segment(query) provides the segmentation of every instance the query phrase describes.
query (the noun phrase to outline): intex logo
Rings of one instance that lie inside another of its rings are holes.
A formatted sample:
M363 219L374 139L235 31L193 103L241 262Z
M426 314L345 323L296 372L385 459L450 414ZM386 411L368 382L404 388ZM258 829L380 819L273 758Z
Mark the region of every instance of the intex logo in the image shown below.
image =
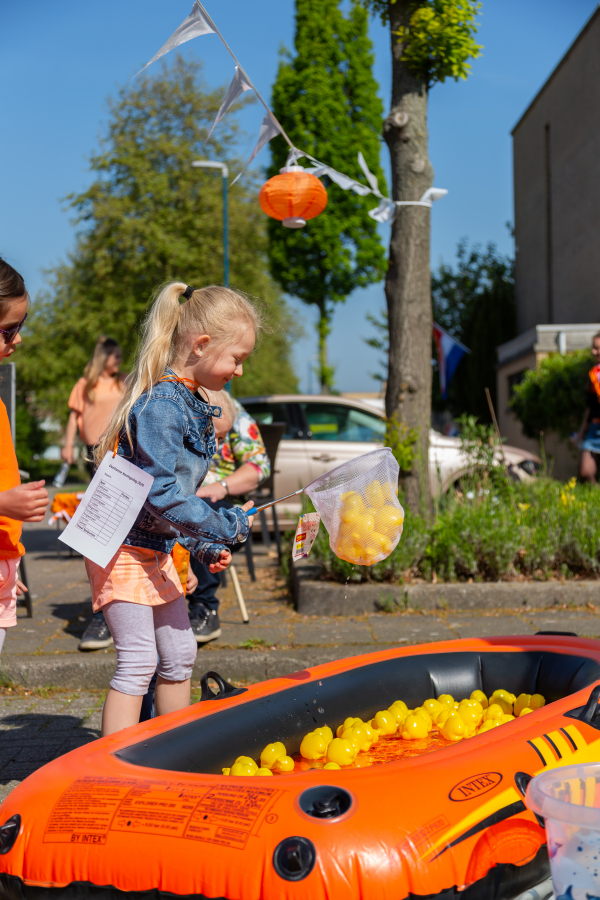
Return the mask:
M459 802L471 799L491 790L499 784L502 780L502 774L495 772L487 772L472 776L462 781L453 787L449 794L449 800Z

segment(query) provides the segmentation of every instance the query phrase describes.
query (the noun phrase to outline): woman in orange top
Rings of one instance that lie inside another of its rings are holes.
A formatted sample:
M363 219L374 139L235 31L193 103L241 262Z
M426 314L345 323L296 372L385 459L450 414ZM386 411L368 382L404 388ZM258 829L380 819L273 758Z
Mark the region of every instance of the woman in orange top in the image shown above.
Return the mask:
M77 430L87 450L88 469L93 476L92 456L94 448L108 423L121 396L125 376L119 372L122 359L122 353L119 344L111 338L102 336L97 341L92 358L85 367L84 376L77 381L71 393L68 404L70 412L66 430L65 445L61 453L62 458L71 465L73 458L73 446Z
M7 628L16 625L16 595L26 589L18 579L18 569L20 558L26 551L20 541L22 522L39 522L44 518L48 502L48 495L42 480L21 486L17 460L14 449L6 407L0 399L0 652L3 645ZM20 331L26 319L29 299L23 279L10 265L0 258L0 360L11 356L21 341Z

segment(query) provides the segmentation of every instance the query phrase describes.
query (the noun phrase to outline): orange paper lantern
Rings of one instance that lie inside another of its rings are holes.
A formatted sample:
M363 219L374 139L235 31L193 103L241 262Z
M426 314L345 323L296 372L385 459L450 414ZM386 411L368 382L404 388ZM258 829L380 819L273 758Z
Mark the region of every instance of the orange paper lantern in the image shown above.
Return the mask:
M319 215L325 208L327 204L327 193L324 187L317 177L297 166L272 178L263 185L259 195L259 200L262 210L269 216L282 222L285 227L292 228L300 228L306 225L306 221Z

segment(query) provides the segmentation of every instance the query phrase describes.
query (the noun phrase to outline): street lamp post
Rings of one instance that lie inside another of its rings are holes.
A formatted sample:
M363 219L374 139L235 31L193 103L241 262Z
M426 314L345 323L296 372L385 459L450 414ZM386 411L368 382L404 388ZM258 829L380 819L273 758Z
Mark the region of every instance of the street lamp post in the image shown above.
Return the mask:
M226 164L217 161L197 160L192 162L192 167L218 169L221 171L222 180L223 214L223 280L225 286L229 287L229 252L228 229L228 168Z

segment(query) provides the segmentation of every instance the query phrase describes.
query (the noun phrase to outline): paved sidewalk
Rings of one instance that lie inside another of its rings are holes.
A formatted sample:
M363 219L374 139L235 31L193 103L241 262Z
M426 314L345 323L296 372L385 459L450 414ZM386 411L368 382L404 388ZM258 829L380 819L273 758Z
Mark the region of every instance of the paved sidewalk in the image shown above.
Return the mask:
M21 781L42 765L100 736L101 707L104 697L103 693L64 693L45 698L38 695L25 694L10 696L6 691L0 698L0 802Z

